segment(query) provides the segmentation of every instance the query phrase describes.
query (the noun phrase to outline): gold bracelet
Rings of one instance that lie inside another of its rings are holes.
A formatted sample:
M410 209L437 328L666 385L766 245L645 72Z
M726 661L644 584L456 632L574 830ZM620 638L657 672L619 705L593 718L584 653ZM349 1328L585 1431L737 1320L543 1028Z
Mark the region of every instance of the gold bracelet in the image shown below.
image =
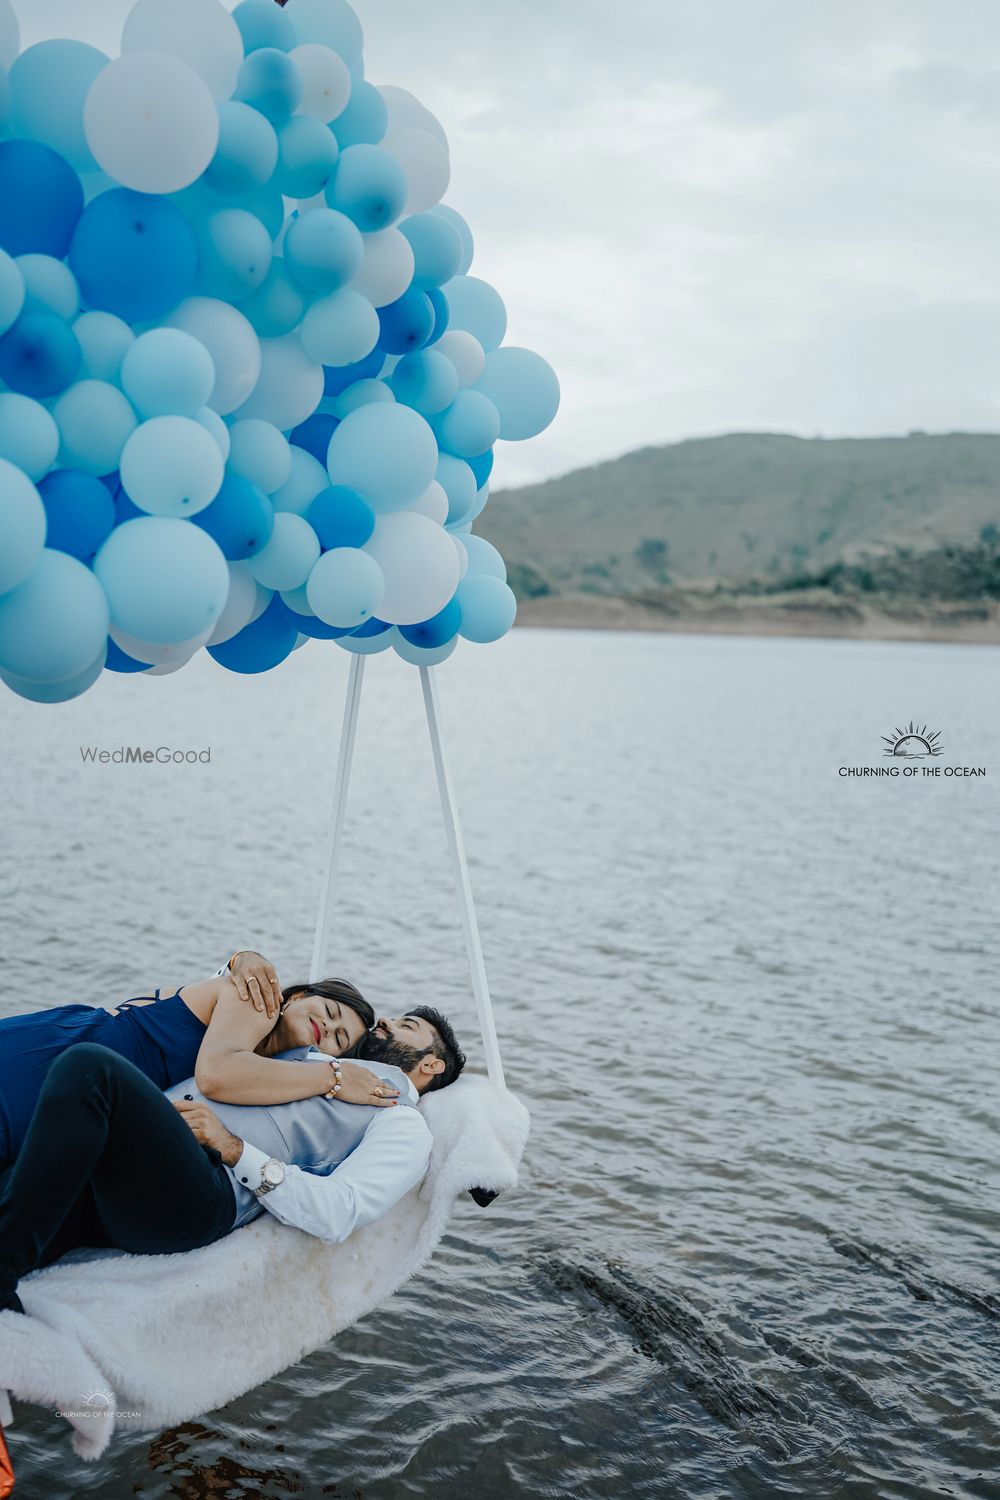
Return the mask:
M331 1089L324 1092L324 1097L335 1099L342 1087L341 1067L339 1059L329 1057L328 1061L335 1074L335 1081Z

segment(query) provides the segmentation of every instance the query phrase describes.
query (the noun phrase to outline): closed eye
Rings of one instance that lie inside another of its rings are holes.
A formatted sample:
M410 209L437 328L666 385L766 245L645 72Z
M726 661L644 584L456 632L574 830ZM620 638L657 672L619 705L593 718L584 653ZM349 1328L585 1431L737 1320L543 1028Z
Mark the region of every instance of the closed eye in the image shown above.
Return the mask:
M347 1050L349 1046L349 1038L344 1026L337 1026L335 1033L335 1040L338 1047L342 1052ZM326 1008L330 1020L335 1022L340 1020L342 1016L342 1011L338 1002L337 1007L337 1013L335 1017L328 1002Z

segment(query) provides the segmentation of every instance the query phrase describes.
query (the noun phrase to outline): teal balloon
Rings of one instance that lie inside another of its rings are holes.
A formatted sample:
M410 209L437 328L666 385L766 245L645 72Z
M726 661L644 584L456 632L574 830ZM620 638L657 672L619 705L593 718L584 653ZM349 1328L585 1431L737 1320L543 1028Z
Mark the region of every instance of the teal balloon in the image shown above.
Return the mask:
M135 335L127 323L112 314L103 312L87 312L80 315L73 324L73 330L81 347L82 357L81 375L108 381L117 381L124 356L134 341Z
M87 691L99 678L106 664L105 650L103 647L95 659L85 670L59 682L33 682L0 669L0 679L17 694L29 701L50 704L69 701Z
M342 547L361 548L370 538L375 528L375 515L363 496L357 491L345 486L330 486L315 497L305 515L316 533L324 551Z
M455 229L459 236L462 246L462 258L457 271L458 275L465 275L471 266L474 256L474 240L470 227L462 215L448 205L438 204L431 208L428 212L442 219Z
M424 494L435 475L439 453L433 431L419 414L394 402L367 403L348 414L332 434L326 463L332 483L345 485L360 492L376 512L389 512L403 509Z
M39 485L39 493L43 501L47 520L46 546L65 552L88 564L113 530L116 519L115 504L106 485L98 477L70 469L56 469L46 476Z
M387 353L401 355L419 350L427 343L433 332L435 324L435 311L429 296L421 291L411 288L396 300L378 309L380 328L378 347Z
M40 42L28 48L14 61L10 74L12 134L41 142L58 152L79 172L96 170L96 163L87 143L83 126L84 103L91 86L99 73L107 66L109 59L103 52L80 41L57 39Z
M460 540L469 558L468 576L484 575L494 577L506 582L507 578L506 566L500 553L484 538L470 534L461 537Z
M364 257L364 244L358 227L342 213L329 209L316 208L299 215L292 221L285 238L283 250L287 270L304 288L313 293L328 293L343 287L360 268Z
M60 433L55 418L41 403L29 397L13 393L0 393L0 457L17 466L32 480L38 481L55 463L60 445Z
M263 587L278 591L295 589L304 585L320 555L320 543L312 527L304 517L295 513L282 512L275 516L273 531L268 543L253 559L251 567L252 574Z
M288 442L283 433L271 424L259 419L246 419L235 423L230 429L231 445L229 467L231 473L248 480L269 495L279 489L289 478L291 471L291 455Z
M486 351L496 350L503 341L507 325L506 308L498 292L489 283L474 277L460 275L452 279L443 289L449 311L449 326L453 329L468 331L474 335Z
M298 39L295 28L289 16L271 0L242 0L231 13L240 31L246 56L262 48L274 48L287 52L296 47Z
M248 297L262 285L270 268L273 254L271 236L262 221L243 208L225 208L208 215L198 226L199 262L198 292L202 295L237 303Z
M66 322L49 312L29 312L24 313L14 326L0 338L0 377L11 390L36 398L53 397L67 388L76 377L81 363L81 350L73 331Z
M261 188L271 179L278 161L278 136L272 123L250 105L232 99L219 105L219 139L215 155L204 174L204 182L218 194L229 196L251 193ZM267 0L268 5L280 15L272 0Z
M405 209L408 189L406 175L402 166L391 153L376 145L360 144L348 147L342 151L333 177L325 193L329 206L347 216L362 233L371 233L393 225Z
M360 626L374 614L385 592L385 578L377 562L367 553L351 547L341 547L324 552L310 573L306 588L309 606L320 620L329 625L343 628Z
M382 140L388 127L388 109L384 97L377 88L363 79L355 79L348 104L344 110L328 127L334 132L341 149L358 144L376 144Z
M121 363L120 378L124 392L136 410L145 418L166 415L194 416L208 403L215 385L215 365L206 347L191 335L179 329L159 328L143 334L130 345Z
M241 208L255 217L265 226L273 242L281 234L285 221L285 212L284 201L280 192L275 188L273 179L264 186L244 195L236 196L227 203L227 207Z
M329 182L335 170L339 152L337 140L325 123L309 116L295 116L281 129L278 139L279 154L275 181L283 195L290 198L303 199L312 198L322 192Z
M47 255L29 254L18 257L17 264L25 282L25 296L24 311L43 311L52 313L70 323L79 313L79 289L73 274L64 262Z
M444 643L430 648L415 645L404 637L401 629L397 629L392 644L397 656L415 666L435 666L440 664L451 656L457 647L458 639L457 635Z
M230 472L225 478L216 498L192 519L214 539L227 560L234 561L247 559L261 552L270 540L274 530L275 514L271 499L255 484Z
M516 619L517 603L514 594L504 581L492 576L466 574L459 584L454 596L461 610L460 634L467 640L478 643L492 643L508 633Z
M399 226L400 231L409 242L414 253L414 266L413 287L422 290L439 287L460 273L464 250L462 239L455 225L437 213L425 212L405 218Z
M23 274L13 257L0 249L0 334L11 327L21 313L26 295L26 289Z
M429 417L441 412L455 400L459 390L457 370L451 360L432 350L422 350L403 356L389 377L389 384L397 400Z
M107 596L113 623L125 633L154 644L176 644L194 639L212 628L225 606L230 584L229 569L221 549L204 530L185 519L145 515L118 525L98 552L92 567Z
M64 157L45 145L28 139L0 142L0 247L13 256L29 253L42 253L60 259L65 258L84 208L84 193L80 179Z
M478 390L461 390L448 408L434 419L433 425L442 449L462 458L470 459L485 453L493 446L500 434L500 415L492 401Z
M109 623L108 600L95 574L78 559L58 550L45 549L29 575L10 592L0 596L0 665L6 671L34 683L58 683L83 673L104 649Z
M2 542L0 549L0 596L19 585L32 571L41 557L46 538L46 512L39 492L24 472L9 461L0 458L0 535Z
M551 424L559 408L560 390L558 379L553 369L541 356L527 349L511 346L492 350L487 354L483 373L473 389L488 397L500 415L500 437L506 440L526 440L538 435Z
M227 641L207 648L209 655L220 665L237 674L254 675L271 670L288 657L295 646L299 635L299 628L292 614L276 594L261 615Z
M292 59L279 49L270 47L254 50L245 60L240 70L234 95L238 101L251 105L277 127L283 125L291 117L300 101L302 92L301 77Z
M378 339L379 323L377 312L366 298L350 287L342 287L319 297L307 311L300 332L301 341L307 353L328 370L338 367L356 366L373 352ZM385 359L380 350L379 359Z
M448 497L449 505L447 524L456 524L461 522L475 502L477 490L475 477L469 464L459 457L446 452L440 453L435 475Z
M292 332L299 326L307 310L309 298L300 283L290 276L285 259L281 256L274 256L266 278L260 287L248 298L241 303L239 310L248 320L261 338L277 338Z
M77 382L60 396L53 407L53 415L58 426L60 439L59 457L62 464L99 476L108 474L118 468L124 446L138 424L134 409L118 387L109 382L86 379Z

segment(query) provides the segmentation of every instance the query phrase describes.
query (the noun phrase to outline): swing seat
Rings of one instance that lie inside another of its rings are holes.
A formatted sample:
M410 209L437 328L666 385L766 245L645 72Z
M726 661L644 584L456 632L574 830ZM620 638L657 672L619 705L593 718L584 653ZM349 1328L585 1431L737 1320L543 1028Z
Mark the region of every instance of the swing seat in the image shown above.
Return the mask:
M424 1180L382 1217L338 1244L327 1244L266 1214L208 1247L182 1254L139 1256L108 1250L76 1251L20 1282L19 1293L27 1315L0 1312L0 1424L12 1419L4 1394L60 1412L71 1425L73 1450L83 1459L98 1459L116 1430L155 1431L203 1416L290 1367L381 1304L428 1261L445 1230L455 1199L468 1192L490 1198L514 1185L529 1128L528 1111L513 1094L478 1075L465 1073L449 1087L426 1095L419 1106L434 1136L430 1164Z

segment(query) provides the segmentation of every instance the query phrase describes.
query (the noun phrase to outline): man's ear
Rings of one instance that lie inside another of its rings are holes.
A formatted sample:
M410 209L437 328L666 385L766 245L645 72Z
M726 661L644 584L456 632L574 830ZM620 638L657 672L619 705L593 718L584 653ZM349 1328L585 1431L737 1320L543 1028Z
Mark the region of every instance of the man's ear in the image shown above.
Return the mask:
M440 1073L444 1070L445 1066L444 1060L429 1052L422 1058L420 1066L423 1071L429 1076L433 1076Z

